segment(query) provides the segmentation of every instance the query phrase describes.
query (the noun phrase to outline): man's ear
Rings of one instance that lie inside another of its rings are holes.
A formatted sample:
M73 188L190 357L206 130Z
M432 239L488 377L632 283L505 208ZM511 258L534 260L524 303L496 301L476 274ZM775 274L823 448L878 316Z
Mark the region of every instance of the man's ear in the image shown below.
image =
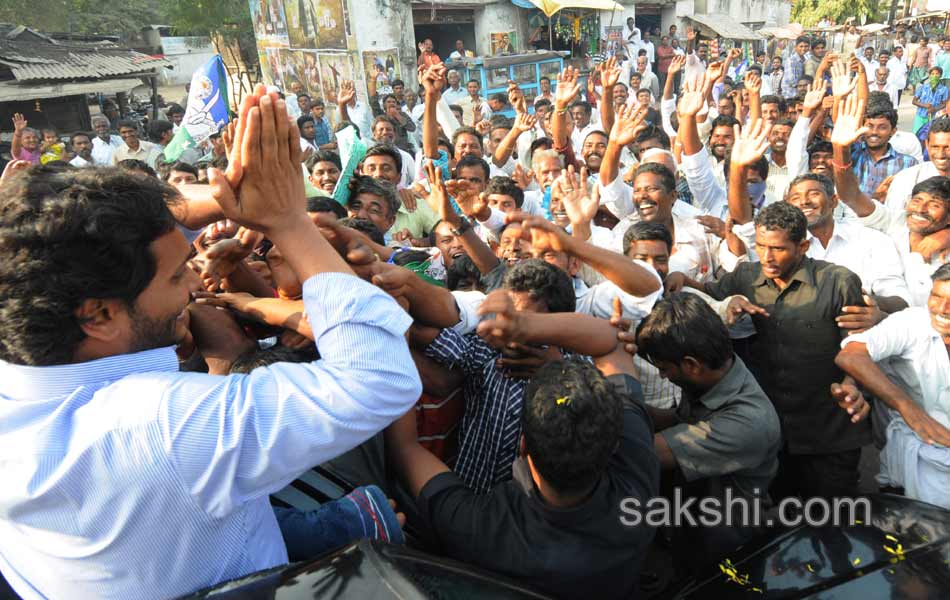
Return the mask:
M119 299L86 299L80 303L74 312L82 330L89 337L100 341L109 342L115 341L122 333L123 328L118 321L118 316L123 312L127 312L127 309Z
M576 276L582 265L580 260L573 256L569 256L568 261L568 267L569 275L572 277Z

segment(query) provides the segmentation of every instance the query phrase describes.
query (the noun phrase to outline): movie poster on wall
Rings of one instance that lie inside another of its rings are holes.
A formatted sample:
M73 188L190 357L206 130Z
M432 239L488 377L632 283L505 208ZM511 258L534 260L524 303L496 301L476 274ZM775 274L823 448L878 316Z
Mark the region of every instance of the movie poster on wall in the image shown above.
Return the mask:
M302 75L304 80L305 86L312 100L324 99L324 95L321 82L321 77L319 63L317 55L315 51L303 51L303 71Z
M290 44L293 48L336 49L347 49L345 32L343 0L285 0L284 7Z
M325 99L329 103L335 103L341 82L345 80L353 81L355 72L352 55L344 53L319 53L320 77Z
M262 74L265 82L279 87L283 89L283 83L281 65L279 54L280 49L276 47L269 47L264 49L265 61L261 63Z
M283 84L281 87L285 94L290 93L298 93L298 91L306 91L306 83L304 74L305 66L304 51L285 49L280 49L279 54L281 72L280 74Z
M250 13L255 34L258 41L272 41L284 44L288 42L283 0L249 0Z
M362 53L364 72L367 84L373 79L376 81L377 94L383 94L392 93L392 81L400 78L398 54L397 48L368 51Z

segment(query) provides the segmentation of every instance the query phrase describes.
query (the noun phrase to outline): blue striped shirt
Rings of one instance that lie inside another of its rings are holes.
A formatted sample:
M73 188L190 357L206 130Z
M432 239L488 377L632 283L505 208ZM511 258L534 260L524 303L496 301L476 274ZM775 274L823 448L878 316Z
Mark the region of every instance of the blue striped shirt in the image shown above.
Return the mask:
M0 451L4 483L0 488L0 571L23 598L166 598L287 562L286 548L267 498L303 472L358 445L412 408L422 388L403 335L411 320L388 295L351 275L322 273L304 282L303 297L321 359L309 364L279 363L244 375L218 376L178 372L177 356L171 347L59 366L31 367L0 362Z
M852 147L852 168L858 180L861 191L869 197L873 195L882 182L889 177L917 164L917 159L911 156L897 152L888 142L887 151L878 161L873 159L866 144L862 142Z

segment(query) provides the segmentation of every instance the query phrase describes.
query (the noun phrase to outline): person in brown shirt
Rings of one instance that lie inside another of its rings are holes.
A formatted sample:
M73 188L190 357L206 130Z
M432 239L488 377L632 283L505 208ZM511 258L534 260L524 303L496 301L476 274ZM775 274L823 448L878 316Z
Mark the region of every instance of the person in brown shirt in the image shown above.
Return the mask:
M666 80L671 62L675 54L675 50L670 44L670 40L669 36L662 36L660 44L656 47L657 71L659 75L659 86L661 90L664 89Z
M841 330L835 320L844 306L863 306L860 278L846 268L807 257L807 219L799 209L781 201L765 207L756 217L755 248L761 262L743 263L717 281L703 285L686 279L685 284L703 290L717 300L729 299L729 317L750 314L757 332L751 340L746 363L780 415L783 437L779 471L769 491L775 501L792 496L829 498L856 495L858 488L858 465L862 446L870 442L870 427L865 418L869 408L852 380L837 367L834 360L847 330Z

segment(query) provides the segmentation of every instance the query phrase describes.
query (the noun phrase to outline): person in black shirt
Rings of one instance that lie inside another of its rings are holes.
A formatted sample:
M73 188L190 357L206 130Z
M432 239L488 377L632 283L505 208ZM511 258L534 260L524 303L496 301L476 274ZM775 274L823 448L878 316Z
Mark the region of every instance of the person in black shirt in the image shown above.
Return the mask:
M745 313L751 315L757 334L750 342L748 366L779 413L785 445L779 455L780 467L770 491L776 502L790 496L831 498L857 495L861 446L871 442L869 422L864 419L869 408L854 383L834 363L842 339L849 333L835 321L845 306L864 306L859 277L844 267L808 258L807 219L800 209L781 201L763 208L755 218L755 248L760 262L744 263L717 281L704 284L686 279L685 284L704 291L717 300L727 299L730 317Z
M520 457L513 466L513 480L495 486L488 494L475 495L448 467L418 443L412 411L387 429L387 451L418 504L424 519L447 556L501 573L552 595L573 598L627 598L637 593L640 567L655 530L640 519L638 525L625 525L622 501L634 498L641 507L658 493L659 467L653 448L653 428L645 409L630 357L616 341L618 332L606 321L578 314L515 313L511 299L502 291L491 294L479 309L484 316L493 312L496 316L479 324L478 333L495 344L534 343L541 336L556 344L558 336L589 335L603 337L612 350L594 359L603 374L586 361L575 359L551 362L540 369L525 393Z

